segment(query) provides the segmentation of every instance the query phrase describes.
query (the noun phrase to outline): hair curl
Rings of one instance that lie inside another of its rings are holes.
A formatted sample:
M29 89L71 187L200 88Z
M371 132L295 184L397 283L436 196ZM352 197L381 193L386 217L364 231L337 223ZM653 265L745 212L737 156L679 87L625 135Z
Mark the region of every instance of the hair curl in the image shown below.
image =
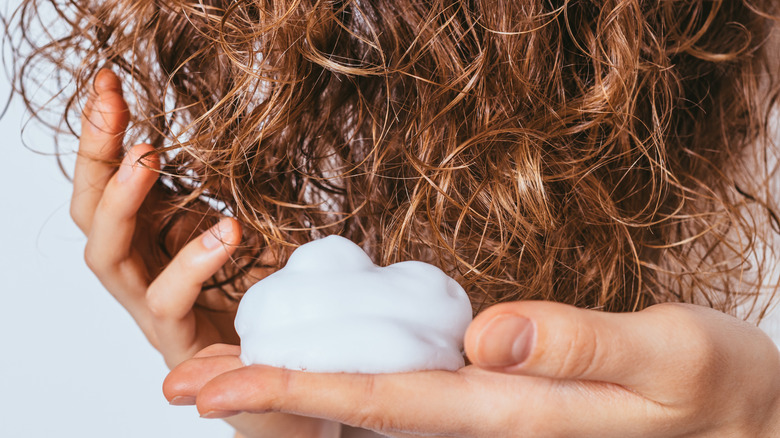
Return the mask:
M163 157L163 182L170 204L158 233L164 250L166 232L189 211L207 216L204 227L226 212L241 220L247 237L227 280L263 263L258 253L271 251L275 267L283 264L292 247L326 234L341 234L362 245L381 265L414 258L436 264L460 281L478 309L498 301L538 298L611 311L637 310L664 301L694 302L731 312L744 300L756 306L771 246L759 244L770 234L774 203L766 182L774 172L775 153L768 125L777 94L767 49L777 7L774 0L460 0L114 0L26 0L8 19L7 41L13 42L16 88L36 115L43 111L30 96L45 67L54 65L64 85L51 96L65 103L61 122L78 115L97 69L108 65L124 80L133 116L132 141L149 141ZM52 33L42 41L33 30L44 28Z

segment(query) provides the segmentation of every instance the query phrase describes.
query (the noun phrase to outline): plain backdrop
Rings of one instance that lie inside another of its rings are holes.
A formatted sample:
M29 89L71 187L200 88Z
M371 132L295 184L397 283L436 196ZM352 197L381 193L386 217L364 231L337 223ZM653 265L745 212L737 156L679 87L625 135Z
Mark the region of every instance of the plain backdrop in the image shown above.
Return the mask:
M0 294L0 437L28 438L61 437L101 438L110 437L232 437L232 430L219 420L201 420L194 408L169 406L162 395L161 384L167 372L161 357L148 343L129 315L104 289L84 264L82 254L86 240L70 219L68 209L71 185L57 166L57 160L51 155L53 140L34 124L22 125L29 118L17 98L0 122L3 157L0 175L0 231ZM776 315L766 320L766 329L780 341L780 322ZM68 168L72 167L74 144L63 144L63 160ZM4 76L0 80L0 97L7 96L10 86Z
M23 122L29 118L17 98L0 121L2 155L0 180L0 308L0 437L29 438L58 437L102 438L109 437L231 437L231 429L219 420L201 420L193 407L170 407L162 396L161 385L167 370L160 356L147 342L128 314L102 287L84 264L82 255L85 239L69 218L68 207L71 186L58 168L52 153L53 140L35 125L28 125L21 137ZM775 315L765 324L777 342L780 338L780 319ZM9 85L5 76L0 75L0 99L8 95ZM72 163L73 143L64 147L66 165ZM0 9L18 4L18 0L0 0Z
M195 408L169 406L162 394L161 384L168 371L161 357L147 342L128 314L102 287L83 262L84 237L70 220L68 207L71 185L58 168L55 158L32 151L51 153L53 140L33 124L25 128L24 145L20 136L23 120L29 119L17 98L0 122L0 146L2 150L0 183L0 326L0 437L18 438L71 437L95 438L118 437L231 437L231 429L220 420L200 419ZM0 76L0 99L8 96L9 84L5 76ZM73 145L65 145L67 162L71 163Z

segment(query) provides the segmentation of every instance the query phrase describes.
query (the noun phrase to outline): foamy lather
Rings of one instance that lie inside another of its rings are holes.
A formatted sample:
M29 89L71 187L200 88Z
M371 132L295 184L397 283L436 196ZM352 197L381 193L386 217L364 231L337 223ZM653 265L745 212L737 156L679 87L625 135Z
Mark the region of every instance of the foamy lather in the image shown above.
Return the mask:
M422 262L408 261L382 267L375 266L362 249L347 239L335 235L302 245L292 254L286 266L252 286L241 300L235 322L236 329L241 339L241 359L244 364L259 364L316 372L390 373L435 369L455 370L465 365L461 352L464 333L472 318L470 302L462 287L436 267Z

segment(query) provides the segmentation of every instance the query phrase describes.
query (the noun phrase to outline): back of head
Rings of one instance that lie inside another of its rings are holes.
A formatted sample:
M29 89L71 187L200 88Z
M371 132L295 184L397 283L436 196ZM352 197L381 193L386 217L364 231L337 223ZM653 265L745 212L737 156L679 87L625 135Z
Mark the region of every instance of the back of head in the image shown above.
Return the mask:
M459 280L479 307L508 299L546 299L613 311L636 310L661 301L697 302L728 311L760 291L743 273L750 262L760 278L764 250L756 242L768 232L772 198L763 185L772 172L768 122L776 94L766 51L777 8L773 1L505 0L444 1L372 0L111 1L81 0L65 5L29 0L10 19L22 29L33 29L42 16L35 8L57 7L60 36L21 47L17 53L17 84L22 91L37 79L37 65L53 64L69 79L67 114L77 113L97 69L107 64L125 79L137 139L151 142L163 155L163 171L172 208L159 227L162 234L188 209L214 218L220 214L212 205L221 205L244 224L248 239L235 273L260 264L259 251L264 248L282 265L291 247L328 234L341 234L367 248L379 265L412 259L434 263Z

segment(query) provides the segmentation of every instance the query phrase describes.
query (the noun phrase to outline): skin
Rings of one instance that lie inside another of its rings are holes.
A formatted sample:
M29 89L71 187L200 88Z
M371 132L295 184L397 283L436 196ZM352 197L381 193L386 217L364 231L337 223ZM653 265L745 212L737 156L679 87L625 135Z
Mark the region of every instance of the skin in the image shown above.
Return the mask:
M167 365L172 368L207 346L217 343L238 343L233 326L236 307L226 307L226 311L210 311L194 304L205 301L213 305L219 297L201 294L203 283L209 279L227 262L242 238L239 223L231 218L224 218L216 225L203 231L196 214L171 233L174 237L173 247L179 249L172 259L154 265L149 238L155 219L154 212L162 210L163 194L153 186L158 177L159 161L151 145L139 144L124 152L123 139L130 117L127 105L122 95L121 83L115 74L105 69L98 73L82 118L82 132L74 176L73 192L70 211L74 221L87 237L85 260L104 286L130 313L149 341L162 355ZM245 413L228 421L241 435L255 437L337 437L341 426L337 423L285 414L250 415ZM185 397L171 400L171 404L186 404L192 402ZM118 169L114 163L121 159ZM256 277L268 275L261 272Z
M297 412L370 429L395 437L425 436L486 437L772 437L780 434L778 400L780 389L780 360L776 346L759 329L709 308L680 304L661 304L633 314L609 314L548 302L515 302L494 306L475 318L466 335L465 349L473 364L456 372L432 371L402 374L375 375L306 373L261 366L244 367L237 358L238 346L214 345L174 369L163 384L166 398L185 395L194 398L203 417L218 418L241 412Z
M710 309L684 304L662 304L631 314L609 314L548 302L518 302L496 305L477 316L467 331L464 348L472 364L456 372L434 371L379 375L305 373L262 366L242 366L231 325L232 313L209 314L194 306L203 284L228 260L241 235L237 222L226 218L216 227L197 235L197 227L184 227L181 248L170 262L150 267L144 238L160 197L153 190L158 163L154 154L138 159L153 148L138 144L125 155L119 171L109 162L122 156L122 138L129 116L117 77L105 69L99 73L85 114L71 210L74 219L87 236L86 261L110 292L124 305L172 369L162 388L171 404L196 404L204 418L229 418L232 425L246 437L338 437L340 423L401 437L428 435L467 437L767 437L780 435L780 354L770 339L754 326Z

